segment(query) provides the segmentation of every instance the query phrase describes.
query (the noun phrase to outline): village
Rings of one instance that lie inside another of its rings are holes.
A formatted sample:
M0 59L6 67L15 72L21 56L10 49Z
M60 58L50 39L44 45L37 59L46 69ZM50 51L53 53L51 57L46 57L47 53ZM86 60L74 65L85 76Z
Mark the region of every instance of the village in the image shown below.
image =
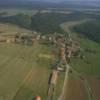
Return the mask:
M0 43L14 44L21 44L30 45L34 45L35 40L36 41L39 41L39 43L45 43L52 42L54 39L55 38L51 35L42 35L41 33L33 32L31 34L27 33L23 33L13 32L9 34L8 33L6 34L0 33Z

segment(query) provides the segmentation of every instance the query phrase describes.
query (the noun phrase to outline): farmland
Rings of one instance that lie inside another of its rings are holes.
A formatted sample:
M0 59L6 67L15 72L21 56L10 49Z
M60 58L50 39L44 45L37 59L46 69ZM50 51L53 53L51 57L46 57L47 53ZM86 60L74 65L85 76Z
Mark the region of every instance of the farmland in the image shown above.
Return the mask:
M31 31L24 28L20 28L20 27L16 25L8 24L0 23L0 32L4 34L8 34L21 33L31 33Z
M88 82L91 88L93 95L93 99L99 100L100 98L100 94L99 96L100 90L99 91L100 85L100 60L99 62L100 56L100 44L88 39L85 37L81 35L77 34L77 32L73 32L71 29L71 27L72 27L79 24L80 22L81 24L85 22L85 20L81 21L67 22L66 22L62 24L61 25L62 28L66 31L71 34L71 37L75 40L79 41L79 43L81 46L84 52L85 59L73 58L71 64L72 67L77 71L86 79L87 79ZM66 91L66 100L88 100L86 91L84 87L83 83L79 78L74 76L74 73L73 75L69 75L69 79L68 84ZM90 52L88 52L85 50L89 48L91 50L95 51L94 53Z
M61 27L67 32L70 33L72 38L76 41L78 41L84 52L85 59L83 60L75 58L76 59L72 59L73 61L72 60L72 65L75 66L75 67L78 71L83 73L88 74L99 76L100 76L100 71L99 73L100 67L99 68L100 62L99 63L100 56L100 51L99 53L100 49L100 44L88 39L83 37L84 36L79 35L75 32L72 31L71 28L72 27L81 23L81 24L87 22L85 21L90 21L90 19L86 20L80 21L66 22L62 24L61 23ZM91 50L95 51L95 53L85 52L86 48L87 49L89 48Z
M42 61L38 56L39 54L44 53L50 54L49 47L45 47L42 45L37 44L31 47L24 46L20 45L15 45L11 44L7 45L8 44L0 44L0 100L30 100L37 95L41 95L43 99L45 97L46 97L47 88L48 82L48 76L50 72L50 68L49 64L50 62L48 59L42 58ZM60 86L61 88L61 85Z
M50 45L46 45L38 44L36 41L33 46L28 46L20 44L6 44L4 43L0 44L0 100L32 100L35 96L40 95L42 98L44 100L46 99L47 89L48 85L48 81L49 75L51 71L50 69L51 65L51 56L50 58L51 53L51 49ZM36 15L33 21L33 30L36 27L36 29L39 28L42 30L39 32L45 31L46 35L47 34L49 29L47 28L50 28L50 31L54 29L52 33L56 30L53 28L57 27L57 29L60 23L60 27L61 26L65 33L70 33L72 38L77 41L78 41L82 48L84 52L83 52L85 59L76 58L72 58L71 62L71 66L85 77L88 81L93 91L93 94L96 100L100 99L99 93L100 93L99 87L100 88L100 60L99 62L100 56L100 44L88 39L80 34L75 33L77 32L72 32L69 28L78 24L86 22L91 20L91 18L88 18L82 21L72 21L75 20L82 19L82 17L80 13L70 13L65 15L65 14L60 18L59 19L59 14L54 15L46 13L44 9L44 11L39 15L38 13L38 19ZM88 100L87 98L87 94L84 87L83 86L82 82L76 77L72 74L69 77L68 87L66 87L66 99L71 100ZM8 22L4 23L2 22L0 25L0 33L7 34L22 33L26 33L28 34L33 32L28 29L24 28L15 23L13 25L9 20ZM61 91L63 82L64 75L63 74L59 76L58 85L55 94L55 100L56 100ZM8 10L9 14L5 17L13 16L20 13L31 15L32 14L31 10L30 12L23 10L24 11L14 10ZM55 21L58 23L55 27L54 22ZM53 20L51 22L50 19L48 23L48 17L49 18ZM20 22L20 17L18 17L18 21ZM35 24L34 21L36 21L36 25L38 23L37 27ZM50 27L53 23L54 27ZM40 21L40 15L41 15L41 24ZM68 23L69 20L73 20L69 22ZM76 16L75 18L72 16ZM14 20L14 21L18 22L15 20ZM4 11L6 10L1 10ZM62 18L64 17L65 19Z
M66 99L64 100L90 100L88 98L88 94L82 82L82 81L79 80L79 78L77 78L73 75L70 74L69 76L68 85L66 88ZM99 78L92 76L85 76L86 80L87 79L92 91L93 95L93 99L95 100L99 100L100 98L99 92L100 94L100 88L99 90L100 86L100 80L97 79Z

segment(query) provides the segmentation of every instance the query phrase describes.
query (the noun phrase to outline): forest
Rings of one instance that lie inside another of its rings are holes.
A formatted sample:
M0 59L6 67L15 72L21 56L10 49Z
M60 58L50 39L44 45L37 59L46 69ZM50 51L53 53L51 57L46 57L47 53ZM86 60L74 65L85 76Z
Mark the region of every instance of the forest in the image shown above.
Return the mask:
M72 30L85 36L86 37L88 37L90 39L100 43L100 20L94 20L96 21L92 21L84 23L78 25L73 27Z
M60 26L60 24L65 23L63 22L78 20L84 19L88 17L89 17L89 15L85 15L82 13L75 11L77 12L74 12L70 14L66 15L68 14L61 14L53 12L51 13L42 13L38 12L36 15L32 16L26 15L28 14L19 13L15 15L11 16L0 16L0 22L3 23L8 23L15 24L21 27L22 27L35 31L40 32L45 34L58 32L59 33L65 33Z

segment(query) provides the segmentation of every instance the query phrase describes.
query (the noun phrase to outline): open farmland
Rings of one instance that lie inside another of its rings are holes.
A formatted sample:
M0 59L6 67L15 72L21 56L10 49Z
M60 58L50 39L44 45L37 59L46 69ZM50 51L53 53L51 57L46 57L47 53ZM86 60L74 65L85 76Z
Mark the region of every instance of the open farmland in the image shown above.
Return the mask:
M19 26L10 24L6 24L0 23L0 32L4 34L9 34L13 33L11 34L18 33L30 33L33 32L24 28L20 28Z
M50 53L50 48L42 45L40 45L36 43L37 44L31 47L19 45L8 44L0 44L0 100L30 100L37 95L41 95L42 98L46 98L47 87L48 83L48 79L50 72L49 68L50 69L49 65L50 63L50 59L44 58L40 59L38 55L42 53L44 54L45 53L49 55ZM60 84L64 81L60 81L60 83L59 87L61 88L62 85ZM58 89L57 91L59 92Z
M88 94L86 90L82 81L80 80L78 80L80 79L70 74L69 76L68 85L66 88L66 99L64 100L90 100L88 98ZM87 80L91 88L92 92L93 100L99 100L100 98L100 79L96 78L98 77L90 76L85 76L85 77Z
M41 96L43 100L46 100L48 83L48 78L50 74L51 70L50 69L51 64L50 63L51 55L50 57L51 49L48 45L41 45L36 42L33 46L29 46L14 44L0 44L0 93L0 100L32 100L35 96L39 95ZM80 73L81 73L81 75L85 77L85 76L89 83L92 90L92 93L94 97L94 99L99 100L100 98L100 94L99 96L100 90L99 91L100 83L100 60L99 62L100 56L100 44L94 42L76 33L71 31L70 28L71 27L78 24L83 23L90 20L86 19L86 20L74 22L69 22L62 24L61 25L66 32L71 34L71 37L76 40L78 40L79 43L84 52L84 58L86 59L74 58L72 59L71 66ZM83 88L83 84L75 75L74 77L73 71L71 75L69 75L68 85L65 89L66 92L65 97L66 95L66 100L88 100L88 96L86 91L84 87ZM32 33L31 31L23 28L21 28L15 25L7 24L0 24L0 29L1 33L6 34L12 33L13 34L17 32L18 33ZM59 91L62 89L62 85L64 76L63 73L61 76L61 73L58 81L58 85L56 89L54 100L59 97L59 94L63 91ZM88 50L92 51L94 52L88 52L90 51ZM39 26L42 26L43 22L42 24Z

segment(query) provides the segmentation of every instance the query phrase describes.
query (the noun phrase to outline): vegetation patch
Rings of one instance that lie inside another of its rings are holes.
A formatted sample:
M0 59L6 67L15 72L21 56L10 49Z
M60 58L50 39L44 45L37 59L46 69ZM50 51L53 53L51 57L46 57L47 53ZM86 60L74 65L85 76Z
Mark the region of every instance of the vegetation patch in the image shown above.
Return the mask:
M51 59L51 56L47 54L39 54L40 59L41 58L46 58L44 59L48 58L46 59Z
M45 34L52 33L52 34L56 32L61 33L67 33L60 27L60 23L61 24L67 21L71 21L80 20L91 16L87 15L89 14L85 15L84 14L84 13L77 12L73 12L73 13L67 15L67 14L54 12L48 13L43 13L39 12L35 14L36 15L31 16L25 13L18 13L14 15L6 16L0 16L0 22L4 23L8 23L15 24L21 27L28 28L26 29L34 30L38 32L44 33Z
M92 40L93 40L100 43L100 20L95 20L97 21L92 21L80 24L73 27L72 30L85 36Z

